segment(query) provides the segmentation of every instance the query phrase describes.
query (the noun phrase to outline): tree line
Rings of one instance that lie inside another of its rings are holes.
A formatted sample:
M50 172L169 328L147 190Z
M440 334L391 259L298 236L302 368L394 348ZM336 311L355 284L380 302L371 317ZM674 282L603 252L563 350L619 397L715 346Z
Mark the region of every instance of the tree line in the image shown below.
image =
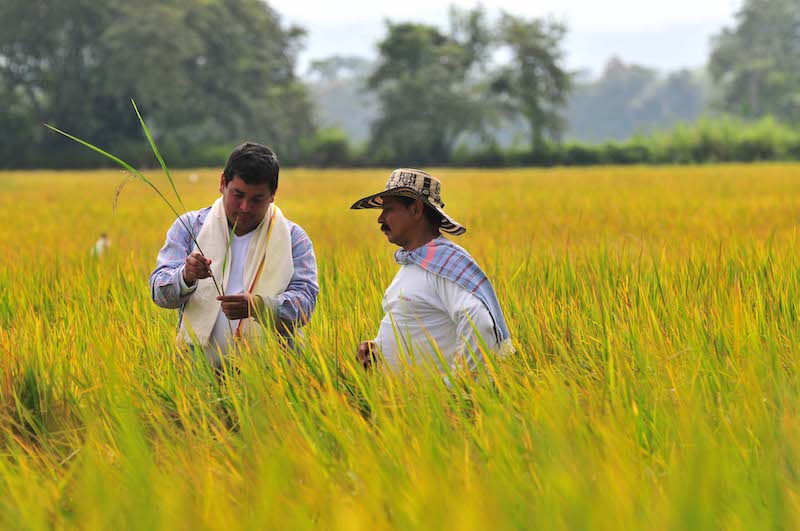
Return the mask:
M341 131L318 127L308 89L295 72L305 30L282 23L280 15L261 0L105 0L99 3L86 0L6 0L0 11L0 167L89 167L105 161L42 128L43 121L73 133L139 164L151 162L130 99L135 97L169 163L175 166L218 165L233 145L246 138L274 146L285 163L313 165L504 165L687 162L800 158L800 143L792 128L800 119L800 5L794 0L745 0L733 25L714 37L708 68L716 94L711 117L694 126L679 126L667 132L596 145L564 142L565 108L577 77L565 67L563 41L568 29L563 22L545 18L528 19L503 12L491 21L484 9L451 10L446 29L417 23L387 21L385 35L378 44L379 58L367 74L364 89L376 100L378 109L367 143L356 147ZM498 124L516 122L527 138L526 146L501 150L497 140ZM313 65L321 75L349 66L341 57Z

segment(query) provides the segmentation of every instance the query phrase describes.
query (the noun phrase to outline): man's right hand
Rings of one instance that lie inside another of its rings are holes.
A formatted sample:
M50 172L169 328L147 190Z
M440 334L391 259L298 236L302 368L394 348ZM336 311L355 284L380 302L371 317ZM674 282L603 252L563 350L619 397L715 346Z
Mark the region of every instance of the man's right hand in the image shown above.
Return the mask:
M194 251L185 259L185 266L183 272L183 278L187 286L193 286L198 279L204 279L213 276L210 268L211 260L205 257L198 251Z
M376 352L376 345L374 341L365 341L359 344L356 357L359 363L366 369L370 369L377 359L375 358Z

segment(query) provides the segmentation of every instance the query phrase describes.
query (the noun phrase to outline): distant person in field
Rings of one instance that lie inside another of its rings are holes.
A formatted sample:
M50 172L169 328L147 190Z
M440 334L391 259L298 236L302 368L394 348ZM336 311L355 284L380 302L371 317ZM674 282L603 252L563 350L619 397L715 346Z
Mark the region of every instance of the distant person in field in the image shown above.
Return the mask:
M220 197L211 206L185 214L170 227L149 281L153 301L162 308L179 308L178 342L195 350L202 349L212 366L219 367L222 359L233 348L236 338L252 338L275 331L284 338L289 348L293 348L295 335L309 320L314 310L319 290L315 254L309 237L301 227L287 219L274 202L278 186L279 162L272 150L262 145L248 142L235 148L229 157L219 182ZM215 280L225 295L219 296L214 284ZM196 246L186 227L191 230L197 241Z
M92 255L96 257L100 257L107 251L110 246L110 241L108 237L107 233L101 233L98 239L92 249Z
M351 209L382 209L377 221L389 241L402 248L395 252L395 259L401 267L385 292L382 305L385 312L375 339L362 342L357 348L357 359L366 369L382 359L391 370L396 371L427 359L440 363L439 357L452 368L463 367L473 369L483 361L484 352L479 336L487 348L499 355L514 352L507 326L495 292L488 278L467 251L442 236L442 232L456 236L466 232L465 228L444 212L440 182L429 174L415 169L396 169L390 176L385 191L363 198L352 205Z

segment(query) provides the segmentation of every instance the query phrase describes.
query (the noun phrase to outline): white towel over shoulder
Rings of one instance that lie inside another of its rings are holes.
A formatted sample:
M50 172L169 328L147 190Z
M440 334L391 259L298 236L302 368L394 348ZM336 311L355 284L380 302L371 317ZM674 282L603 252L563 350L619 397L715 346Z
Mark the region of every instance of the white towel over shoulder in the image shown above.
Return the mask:
M263 261L263 269L251 293L265 296L274 297L285 291L294 273L290 232L286 219L279 208L273 203L269 207L261 224L257 227L248 247L244 270L243 284L247 288L251 286ZM198 286L184 308L183 318L177 339L179 344L183 342L203 347L208 346L211 333L221 308L213 279L198 280ZM223 279L222 268L230 234L222 197L215 201L197 237L197 242L203 250L206 257L212 260L211 269L218 284L222 278L222 287L228 283L229 266ZM263 333L263 328L251 318L242 320L240 328L243 337L257 337Z

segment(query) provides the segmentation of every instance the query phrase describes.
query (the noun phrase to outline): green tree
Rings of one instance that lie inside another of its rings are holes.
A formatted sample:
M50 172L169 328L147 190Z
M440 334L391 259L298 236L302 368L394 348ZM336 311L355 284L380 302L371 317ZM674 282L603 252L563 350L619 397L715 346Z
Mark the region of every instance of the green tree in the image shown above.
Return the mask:
M564 56L561 46L567 30L565 25L559 22L541 19L526 20L503 12L498 29L498 39L502 47L509 51L510 61L495 73L492 88L507 113L512 116L523 115L529 127L532 147L535 151L544 145L546 135L554 139L559 139L565 125L563 113L571 87L571 74L563 67Z
M94 2L83 0L67 0L56 2L46 2L42 0L20 1L4 1L0 6L0 81L12 96L14 117L24 121L26 134L6 147L18 155L10 160L38 151L47 154L57 153L65 144L39 125L45 121L54 122L70 130L98 131L101 127L97 120L110 111L102 93L105 75L103 65L106 55L103 44L102 32L114 19L119 3L114 0L106 2Z
M644 133L669 127L680 122L693 123L704 110L708 96L708 84L703 71L692 72L685 70L662 74L656 70L633 64L627 64L616 58L611 58L607 63L603 72L598 79L578 78L574 79L567 116L569 127L566 134L569 138L582 141L599 142L610 140L625 140L637 133Z
M490 43L490 33L486 25L483 11L477 9L469 12L451 11L449 33L444 33L436 27L413 23L387 24L387 35L379 44L380 57L377 66L368 80L368 87L377 93L381 108L381 115L372 125L370 149L379 158L405 164L447 163L459 137L466 132L481 130L485 113L479 85L472 76L485 62Z
M158 138L166 138L167 152L186 153L204 145L233 144L247 137L275 146L282 158L295 159L299 154L299 138L313 133L310 105L305 90L294 74L296 54L304 32L296 28L283 26L278 15L262 0L106 0L99 2L84 0L8 0L0 5L0 84L2 92L14 95L14 117L25 116L35 131L32 140L38 152L55 159L72 152L75 165L97 160L41 128L41 122L48 122L107 147L117 149L142 144L141 130L128 100L135 97Z
M726 28L713 39L709 70L722 92L720 107L725 111L749 119L772 115L781 120L795 123L800 121L800 3L796 0L746 0L736 16L736 25L732 28Z

